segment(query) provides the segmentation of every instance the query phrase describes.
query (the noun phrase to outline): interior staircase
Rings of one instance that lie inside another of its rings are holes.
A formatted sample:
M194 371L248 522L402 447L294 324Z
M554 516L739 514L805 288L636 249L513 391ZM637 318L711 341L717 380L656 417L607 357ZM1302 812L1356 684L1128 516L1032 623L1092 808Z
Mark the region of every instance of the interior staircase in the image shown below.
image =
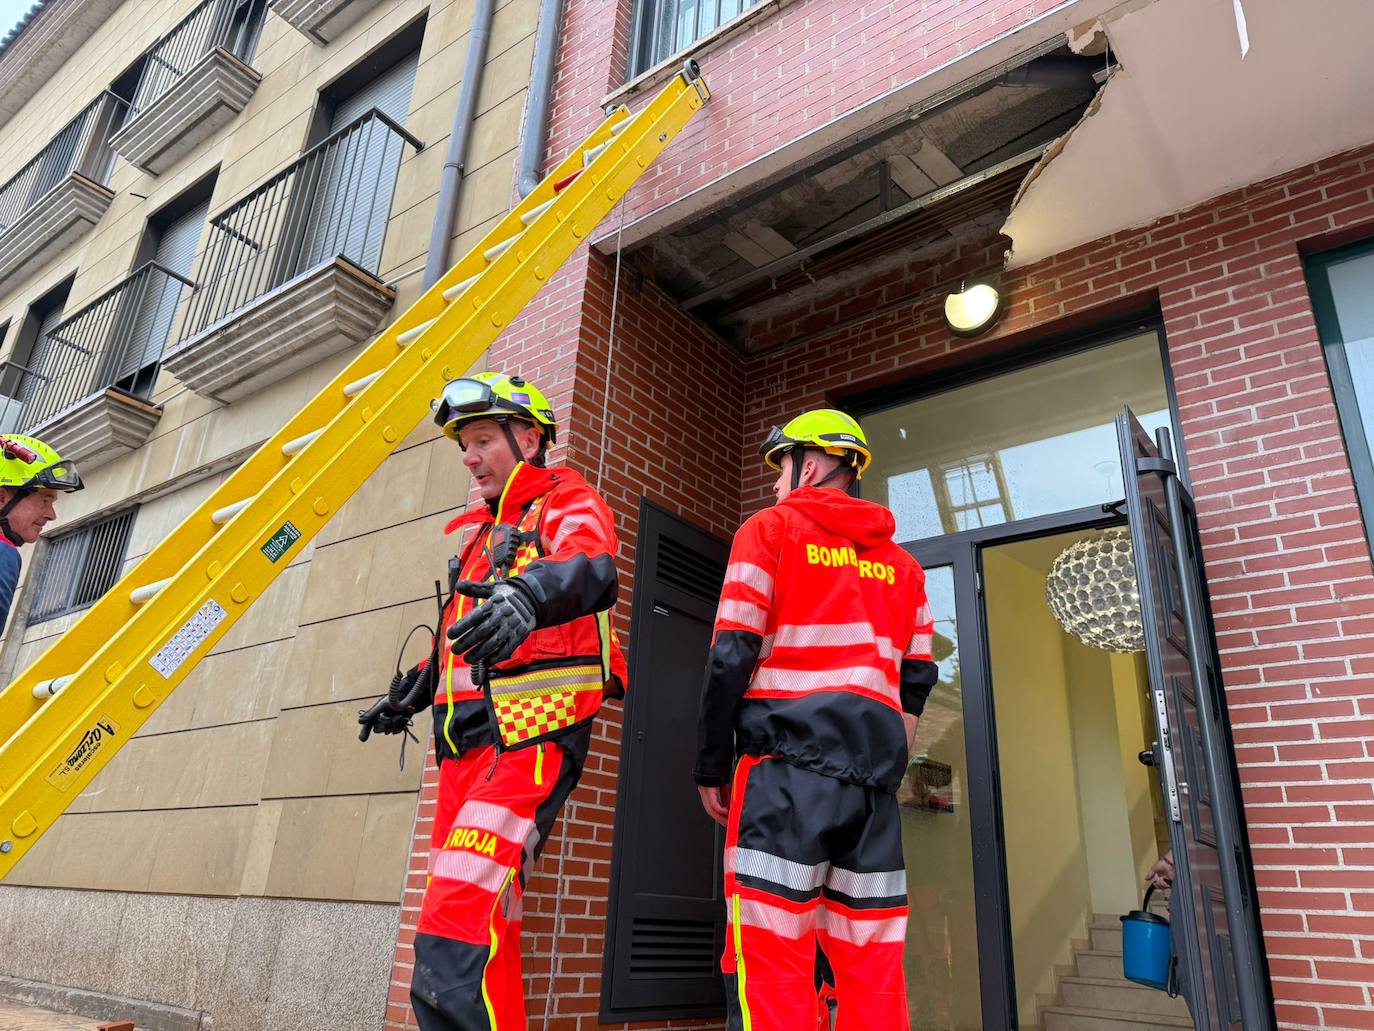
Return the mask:
M1073 965L1063 968L1057 982L1058 995L1038 1010L1042 1031L1169 1031L1195 1028L1183 998L1170 998L1167 993L1127 981L1122 974L1122 933L1119 915L1094 914L1088 927L1089 939L1075 943Z

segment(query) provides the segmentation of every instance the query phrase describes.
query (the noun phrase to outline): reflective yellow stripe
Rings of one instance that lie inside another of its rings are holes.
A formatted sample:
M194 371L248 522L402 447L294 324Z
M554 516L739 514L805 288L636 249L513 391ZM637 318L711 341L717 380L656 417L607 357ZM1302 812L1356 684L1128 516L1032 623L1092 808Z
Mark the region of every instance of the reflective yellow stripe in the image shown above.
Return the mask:
M454 657L450 649L447 653L446 672L446 685L448 697L447 704L447 711L443 727L444 738L456 756L458 750L450 734L451 727L454 715L454 705L452 689L452 677Z
M544 745L542 743L537 746L534 780L536 785L543 785L543 779Z
M603 683L609 681L611 676L611 660L610 656L611 644L610 611L606 610L596 614L596 619L601 648L600 648Z
M517 463L511 472L502 490L498 504L496 514L496 523L503 522L504 508L506 497L512 483L522 467L524 463Z
M733 916L733 933L736 958L737 990L743 1025L743 1031L752 1031L752 1020L746 996L746 987L745 964L741 936L740 909L740 896L736 893L732 896Z
M499 686L496 693L506 693L502 689L505 685L518 684L538 684L538 682L579 675L595 676L598 669L595 665L572 665L551 667L508 675L498 670L494 680Z
M489 994L487 980L487 970L495 959L499 946L499 939L495 926L495 915L497 907L501 905L503 899L517 871L513 867L507 873L501 887L494 900L489 919L490 949L488 960L484 967L481 984L483 1000L487 1011L491 1031L499 1031L495 1009Z

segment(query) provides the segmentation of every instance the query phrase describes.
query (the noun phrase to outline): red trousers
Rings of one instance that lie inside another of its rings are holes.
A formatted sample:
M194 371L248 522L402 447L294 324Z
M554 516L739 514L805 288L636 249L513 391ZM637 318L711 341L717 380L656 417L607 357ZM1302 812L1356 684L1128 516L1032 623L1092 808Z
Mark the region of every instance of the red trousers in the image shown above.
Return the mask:
M874 788L850 784L773 759L746 756L737 767L731 793L725 857L725 885L729 938L723 956L732 1031L796 1031L819 1026L815 976L818 944L833 969L838 1005L836 1031L909 1031L909 1022L902 962L908 908L896 796Z
M522 897L526 877L581 770L571 754L556 742L496 754L489 744L439 762L440 783L430 852L429 878L418 921L411 998L421 1031L526 1031L520 948Z

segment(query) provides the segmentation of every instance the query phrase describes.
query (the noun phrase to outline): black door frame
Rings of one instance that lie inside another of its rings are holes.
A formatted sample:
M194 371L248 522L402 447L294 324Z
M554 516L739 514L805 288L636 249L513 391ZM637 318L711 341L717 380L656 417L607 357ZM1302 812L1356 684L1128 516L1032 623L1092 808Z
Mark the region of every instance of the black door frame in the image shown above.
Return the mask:
M1125 518L1101 506L1089 507L986 527L903 545L925 569L949 565L954 573L956 631L960 662L968 801L970 820L982 1016L983 1027L1017 1027L1018 1022L996 724L983 583L982 556L985 549L1025 540L1091 529L1125 525Z

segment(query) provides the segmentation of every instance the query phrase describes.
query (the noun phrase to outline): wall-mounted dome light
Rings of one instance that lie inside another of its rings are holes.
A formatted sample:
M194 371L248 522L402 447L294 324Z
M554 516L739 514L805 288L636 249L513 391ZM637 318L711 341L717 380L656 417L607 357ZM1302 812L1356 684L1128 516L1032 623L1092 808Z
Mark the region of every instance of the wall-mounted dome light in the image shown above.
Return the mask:
M943 308L944 319L948 328L957 335L968 337L975 336L989 329L999 318L1003 309L1003 300L1000 278L984 277L978 279L965 281L958 292L947 295Z

